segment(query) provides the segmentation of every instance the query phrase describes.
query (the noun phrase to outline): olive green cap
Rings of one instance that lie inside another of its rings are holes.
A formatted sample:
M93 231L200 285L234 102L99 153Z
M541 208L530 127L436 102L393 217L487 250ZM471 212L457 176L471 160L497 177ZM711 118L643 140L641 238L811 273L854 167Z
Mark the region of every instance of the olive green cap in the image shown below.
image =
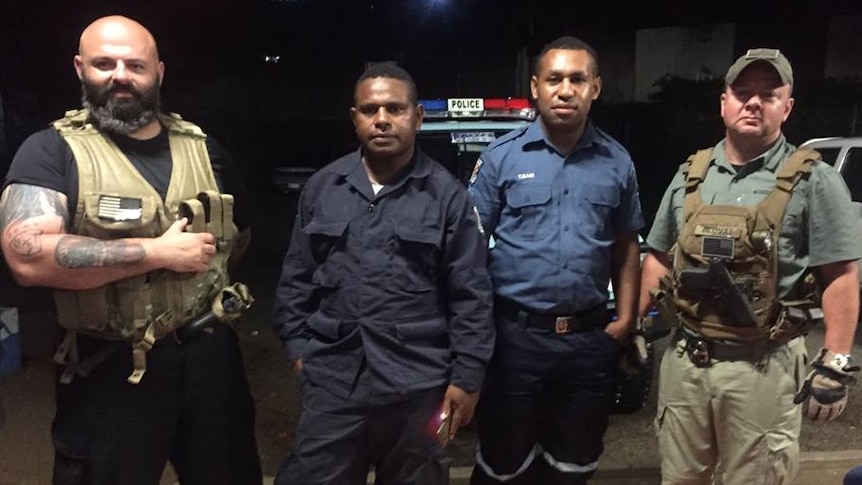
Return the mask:
M776 71L784 84L793 86L793 70L788 60L778 49L764 48L748 49L745 55L739 57L728 70L726 75L725 82L726 85L731 85L742 71L751 64L757 62L768 62Z

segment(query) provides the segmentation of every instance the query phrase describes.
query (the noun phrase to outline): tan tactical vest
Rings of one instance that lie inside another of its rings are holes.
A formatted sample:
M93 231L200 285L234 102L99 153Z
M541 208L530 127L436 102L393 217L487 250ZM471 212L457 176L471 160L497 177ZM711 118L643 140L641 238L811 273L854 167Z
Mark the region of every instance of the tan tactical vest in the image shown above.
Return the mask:
M672 297L678 323L707 338L732 340L744 342L783 342L805 333L822 318L812 276L806 276L795 293L802 296L797 300L782 300L778 298L778 243L784 215L795 185L810 172L813 162L821 158L814 150L796 150L776 173L776 187L756 206L704 205L699 188L710 165L712 150L707 148L692 155L683 169L685 176L685 190L683 226L673 251L673 273L660 281L660 288ZM711 266L712 279L690 278L691 273Z
M228 285L227 262L237 230L233 222L233 196L219 194L206 146L206 135L196 126L181 119L178 115L160 116L161 123L167 129L172 159L172 171L165 201L157 193L113 142L88 123L86 110L68 111L65 118L52 123L70 147L77 162L79 193L72 226L75 234L103 239L140 237L151 238L161 235L180 216L189 217L191 230L195 232L211 231L217 239L217 253L211 260L208 272L199 274L179 273L161 270L119 281L94 289L82 291L56 290L55 295L59 324L70 331L54 358L68 367L63 381L69 381L75 373L85 374L76 354L75 336L78 332L106 339L133 342L135 371L129 378L129 382L138 383L145 370L145 355L154 342L209 311L213 299L220 290Z

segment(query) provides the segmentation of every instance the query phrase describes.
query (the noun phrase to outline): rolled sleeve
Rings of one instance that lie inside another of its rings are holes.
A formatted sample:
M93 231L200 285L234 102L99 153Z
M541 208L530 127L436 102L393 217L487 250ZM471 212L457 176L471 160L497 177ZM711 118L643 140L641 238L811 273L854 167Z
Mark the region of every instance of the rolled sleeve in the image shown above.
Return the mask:
M640 231L644 226L644 221L641 208L637 179L633 164L630 164L625 183L620 194L620 204L618 210L614 219L616 236Z
M682 173L678 172L665 192L646 240L647 245L652 249L661 252L667 252L673 245L677 241L679 230L675 198L678 191L682 186L683 178Z

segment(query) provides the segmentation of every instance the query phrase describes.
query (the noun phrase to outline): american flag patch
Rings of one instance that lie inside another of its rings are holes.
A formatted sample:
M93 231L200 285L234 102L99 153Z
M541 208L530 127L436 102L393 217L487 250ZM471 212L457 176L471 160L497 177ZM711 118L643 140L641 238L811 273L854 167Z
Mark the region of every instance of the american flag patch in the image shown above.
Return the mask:
M142 203L141 199L125 197L107 196L99 196L99 201L97 214L99 218L120 221L139 220L142 215Z

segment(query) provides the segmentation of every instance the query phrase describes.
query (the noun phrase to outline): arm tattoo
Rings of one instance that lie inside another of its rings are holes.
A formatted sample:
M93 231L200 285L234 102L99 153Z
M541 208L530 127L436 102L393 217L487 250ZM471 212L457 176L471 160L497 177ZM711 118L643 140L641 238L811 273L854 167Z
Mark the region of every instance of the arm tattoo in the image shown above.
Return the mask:
M117 266L133 264L142 261L146 254L144 248L139 244L135 244L120 240L106 241L80 236L70 235L62 238L58 241L55 251L55 260L62 266L69 268L84 268Z
M20 223L10 227L9 233L10 241L10 248L17 253L26 256L32 256L40 253L42 249L41 242L42 231L32 224Z
M41 187L22 184L11 184L0 199L0 234L10 225L16 222L20 222L30 218L46 215L55 215L60 217L65 225L69 217L67 208L61 199L59 192Z
M68 222L68 212L59 192L41 187L22 184L12 184L4 192L0 200L0 234L4 234L8 231L9 245L12 250L21 255L30 256L40 253L42 249L41 238L43 231L38 223L31 220L45 216L58 216L63 227Z

